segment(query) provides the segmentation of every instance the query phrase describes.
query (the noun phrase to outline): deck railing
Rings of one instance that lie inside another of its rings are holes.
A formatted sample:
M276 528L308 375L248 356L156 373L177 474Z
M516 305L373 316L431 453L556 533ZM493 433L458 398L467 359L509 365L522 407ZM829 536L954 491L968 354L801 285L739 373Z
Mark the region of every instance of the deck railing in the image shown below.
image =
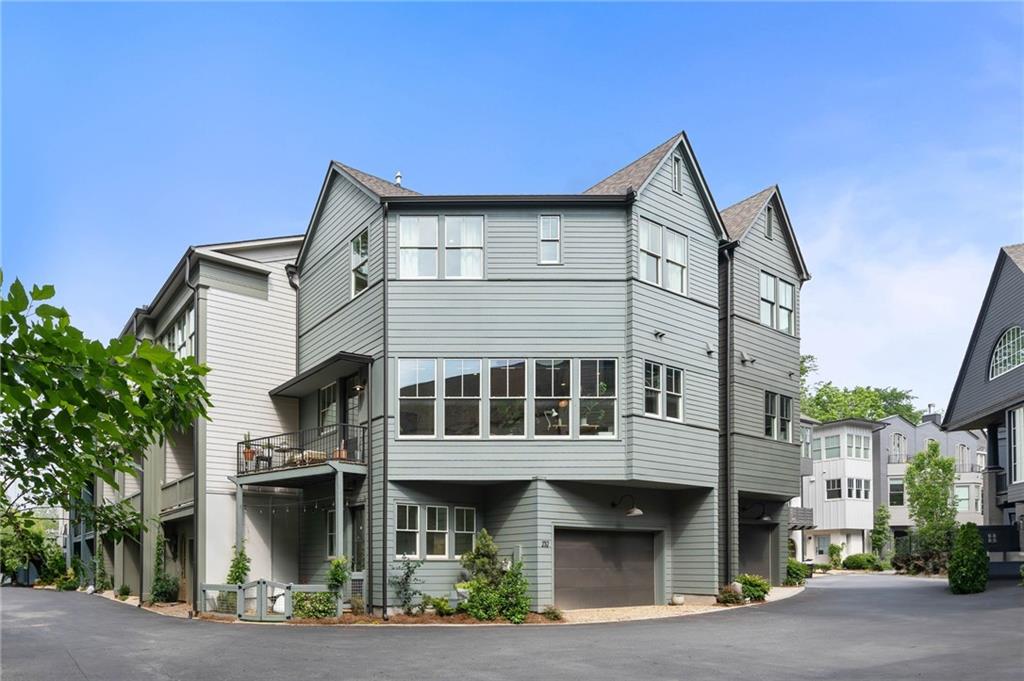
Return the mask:
M192 503L194 498L194 474L190 474L176 480L163 484L161 488L161 511L169 510L187 504Z
M263 578L243 584L201 584L200 611L213 614L233 616L239 619L255 621L276 621L293 619L294 614L294 593L330 593L330 588L325 584L307 584L285 583ZM352 596L362 597L364 585L361 573L352 578L338 594L335 603L335 615L339 616L345 611Z
M294 467L320 464L330 461L365 463L367 426L348 424L338 424L246 440L237 444L237 470L239 474L261 472Z

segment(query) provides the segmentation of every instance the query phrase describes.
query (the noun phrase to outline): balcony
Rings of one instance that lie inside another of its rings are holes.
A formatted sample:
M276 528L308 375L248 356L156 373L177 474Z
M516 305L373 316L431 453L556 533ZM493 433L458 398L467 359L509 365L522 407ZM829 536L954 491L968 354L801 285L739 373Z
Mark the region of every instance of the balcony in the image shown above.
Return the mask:
M910 457L904 454L888 454L888 464L904 464L908 463Z
M161 514L168 514L187 506L191 506L194 498L194 474L190 474L176 480L163 484L161 488L160 504Z
M813 516L813 509L808 507L799 507L791 506L789 510L789 530L791 531L811 529L815 528Z
M962 463L956 463L955 469L957 473L979 473L983 472L984 468L978 464Z
M334 425L246 440L237 444L237 473L241 475L325 464L330 461L348 463L365 464L367 430L366 426L347 424Z

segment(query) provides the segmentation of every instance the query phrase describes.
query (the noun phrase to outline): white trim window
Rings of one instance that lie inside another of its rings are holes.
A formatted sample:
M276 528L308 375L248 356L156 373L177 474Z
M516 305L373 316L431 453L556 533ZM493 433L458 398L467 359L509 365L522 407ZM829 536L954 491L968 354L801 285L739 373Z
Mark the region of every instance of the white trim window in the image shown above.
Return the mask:
M427 559L443 559L448 558L448 506L427 506L426 508L426 541L425 554Z
M489 408L489 434L491 438L517 437L521 438L526 436L526 359L490 359L489 363L490 393Z
M415 505L397 504L396 513L396 535L395 550L396 558L410 558L415 559L419 557L419 507Z
M409 437L433 437L435 433L436 360L432 359L399 359L399 435Z
M904 479L901 477L894 477L888 479L889 487L889 506L905 506L905 496Z
M672 185L674 193L682 194L683 192L684 173L683 166L683 160L681 156L673 155L672 160Z
M436 279L438 275L438 216L424 216L404 215L399 217L399 279Z
M445 216L445 279L483 279L484 244L483 240L484 220L483 216Z
M167 348L180 360L194 355L194 337L195 333L193 307L189 306L169 325L163 335L158 339L157 343Z
M1011 326L998 339L991 356L989 378L991 380L1003 375L1024 364L1024 330L1019 326Z
M822 437L815 437L811 445L811 456L812 460L822 460Z
M790 335L795 335L795 320L796 290L795 285L763 271L760 274L760 307L759 320L762 325L779 330Z
M891 437L891 454L894 458L901 459L905 459L907 454L907 439L906 435L902 433L894 432Z
M580 394L579 437L614 437L616 433L617 413L617 361L613 359L582 359L580 363Z
M360 234L353 238L350 243L351 296L353 299L368 287L368 230L363 230Z
M786 442L792 442L792 398L784 395L779 395L779 428L777 436L778 440Z
M561 264L562 260L561 235L561 215L541 215L539 229L539 252L538 256L540 264Z
M956 447L956 454L957 464L962 472L970 471L974 460L969 446L960 442Z
M456 557L460 557L464 554L470 551L475 547L476 525L476 509L468 507L454 507L454 553Z
M965 484L956 484L954 487L954 494L957 512L967 512L971 509L970 504L970 486Z
M1008 448L1009 476L1010 481L1014 484L1024 482L1024 405L1010 409L1006 413L1006 427Z
M766 391L764 395L764 436L771 439L776 439L778 430L778 394L772 392Z
M326 527L327 555L329 559L337 556L335 543L336 539L335 526L335 509L326 509Z
M649 416L660 417L661 413L662 393L662 372L663 368L661 364L645 361L644 366L644 415Z
M571 436L572 370L572 361L568 359L538 359L533 362L535 366L534 395L534 436L538 438L567 438Z
M320 388L318 392L318 427L323 428L333 426L338 423L338 398L337 383L333 382Z
M443 412L445 437L478 437L481 432L480 424L481 418L481 359L444 359L444 407Z
M665 258L664 269L665 287L669 290L686 295L688 291L688 238L669 229L665 230Z
M826 496L826 500L842 499L842 479L826 479L825 482Z
M662 252L662 226L641 217L639 227L639 275L640 279L656 285L660 284L660 264Z
M776 315L776 277L761 271L760 276L760 324L774 328Z
M772 240L774 237L774 208L770 205L766 208L765 231L765 235L767 239Z
M778 282L778 318L776 328L779 330L791 335L795 334L795 288L793 284L780 279Z
M841 440L839 435L825 436L825 440L824 459L837 459L841 457Z
M666 419L677 421L683 421L683 404L684 374L682 369L669 366L665 366L665 415Z
M870 480L857 478L847 478L847 498L866 500L870 498Z

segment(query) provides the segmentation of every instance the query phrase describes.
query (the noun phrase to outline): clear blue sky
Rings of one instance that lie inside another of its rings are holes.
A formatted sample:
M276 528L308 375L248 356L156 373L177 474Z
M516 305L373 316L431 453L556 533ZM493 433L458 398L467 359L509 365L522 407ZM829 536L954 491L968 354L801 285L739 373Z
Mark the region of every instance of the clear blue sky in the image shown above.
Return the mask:
M134 307L148 302L188 245L304 231L329 158L386 176L401 168L407 185L423 192L570 192L582 190L681 129L687 129L720 208L774 183L780 183L814 278L804 289L803 348L821 359L821 376L842 383L894 384L915 389L923 402L945 404L999 244L1024 241L1023 5L901 4L545 5L127 4L2 4L2 251L5 276L54 283L76 322L93 336L116 335Z

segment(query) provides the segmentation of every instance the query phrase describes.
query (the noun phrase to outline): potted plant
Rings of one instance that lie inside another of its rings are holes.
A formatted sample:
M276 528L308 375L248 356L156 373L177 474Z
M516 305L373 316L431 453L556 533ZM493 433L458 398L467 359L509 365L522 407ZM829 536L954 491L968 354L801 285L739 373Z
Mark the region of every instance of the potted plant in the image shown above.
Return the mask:
M243 440L243 457L246 462L252 462L255 457L255 450L252 446L250 432L245 432Z

